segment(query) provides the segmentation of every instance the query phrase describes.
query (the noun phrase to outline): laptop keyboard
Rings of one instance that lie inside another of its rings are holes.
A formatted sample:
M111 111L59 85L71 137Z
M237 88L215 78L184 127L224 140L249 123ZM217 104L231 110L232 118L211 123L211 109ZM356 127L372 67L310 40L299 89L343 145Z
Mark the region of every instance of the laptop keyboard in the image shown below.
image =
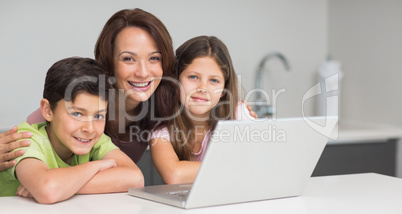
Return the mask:
M178 191L168 192L168 194L173 195L180 197L186 197L188 196L189 190L184 190L182 191Z

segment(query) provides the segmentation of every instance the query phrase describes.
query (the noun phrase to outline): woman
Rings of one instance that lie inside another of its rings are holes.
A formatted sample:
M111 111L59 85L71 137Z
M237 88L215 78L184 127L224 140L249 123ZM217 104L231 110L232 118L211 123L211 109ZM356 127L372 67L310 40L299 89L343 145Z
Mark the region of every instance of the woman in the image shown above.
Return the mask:
M95 56L96 60L103 64L110 73L115 79L114 87L117 89L115 95L115 106L110 106L105 133L110 136L116 145L136 162L138 162L147 147L149 139L149 134L157 121L155 118L166 118L172 115L174 103L178 102L178 98L175 98L174 86L174 82L170 81L173 77L174 53L173 51L172 40L166 28L160 20L151 14L139 9L132 10L122 10L113 15L106 24L100 35L95 47Z
M95 47L95 59L103 65L109 71L109 75L113 77L114 96L115 102L109 102L109 109L105 132L119 148L137 163L146 149L150 132L158 120L153 118L165 118L172 115L173 104L179 100L175 98L174 83L168 79L173 77L174 52L171 37L163 23L155 16L140 9L126 9L117 12L106 23L99 37ZM22 155L24 151L11 152L13 149L29 145L29 141L15 141L30 137L31 133L15 133L18 129L14 128L0 135L0 171L12 167L15 163L13 159ZM30 124L44 121L39 111L35 111L27 120Z
M95 59L103 65L110 73L115 91L115 102L109 101L109 109L105 132L121 150L137 163L147 147L151 131L158 121L161 126L166 122L162 119L174 116L173 108L174 104L179 102L177 84L173 81L173 66L175 60L171 36L162 22L155 16L140 9L127 9L116 12L106 23L99 37L95 47ZM16 133L18 128L14 128L0 135L0 171L12 167L15 163L13 159L22 155L24 151L11 152L13 149L29 145L29 141L16 141L31 137L31 133ZM45 121L38 109L28 117L27 122L34 123ZM250 112L251 116L256 117L255 112Z

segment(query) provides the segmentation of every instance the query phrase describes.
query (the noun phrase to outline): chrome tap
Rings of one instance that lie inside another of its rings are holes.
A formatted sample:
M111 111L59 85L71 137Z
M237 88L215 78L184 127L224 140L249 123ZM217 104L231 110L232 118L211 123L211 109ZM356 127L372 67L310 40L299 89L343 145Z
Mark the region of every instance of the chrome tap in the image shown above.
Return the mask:
M255 105L256 103L256 107L255 111L259 117L269 117L274 115L275 114L275 110L274 106L264 104L264 102L262 98L262 79L263 81L262 75L263 69L265 64L272 58L279 58L282 62L286 70L286 71L290 71L290 66L287 60L284 56L284 55L278 52L271 52L264 56L260 62L257 70L256 79L256 89L258 89L256 100Z

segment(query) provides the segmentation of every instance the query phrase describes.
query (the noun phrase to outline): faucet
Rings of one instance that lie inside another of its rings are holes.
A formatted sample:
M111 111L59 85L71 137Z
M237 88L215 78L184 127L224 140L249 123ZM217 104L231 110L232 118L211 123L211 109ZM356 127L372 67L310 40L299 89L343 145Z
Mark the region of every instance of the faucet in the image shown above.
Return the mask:
M258 89L259 90L257 94L256 101L256 107L255 112L257 113L258 117L269 117L274 115L275 114L275 110L273 106L271 105L267 105L263 103L262 94L262 74L264 66L271 58L279 58L282 62L286 70L286 71L290 71L290 66L287 60L284 56L284 55L279 52L271 52L264 56L260 62L257 70L256 79L256 89Z

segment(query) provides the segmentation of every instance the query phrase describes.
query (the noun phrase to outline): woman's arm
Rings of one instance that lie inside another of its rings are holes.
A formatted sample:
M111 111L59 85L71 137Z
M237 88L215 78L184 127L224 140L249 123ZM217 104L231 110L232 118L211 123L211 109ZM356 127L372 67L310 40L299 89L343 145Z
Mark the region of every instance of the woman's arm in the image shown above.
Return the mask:
M255 119L258 119L258 115L253 111L252 112L252 108L245 100L241 100L243 101L241 102L245 104L248 111L249 111L249 115Z
M43 115L42 114L40 106L38 109L33 112L27 117L26 122L31 125L35 123L44 122L46 121Z
M14 159L24 154L24 150L20 150L12 152L10 152L17 148L24 147L31 145L29 140L17 141L25 138L29 138L33 135L32 134L31 132L25 132L17 133L17 128L16 126L11 129L1 134L0 135L0 171L3 171L14 166L16 163Z
M21 184L25 188L19 188L16 195L22 195L28 193L40 203L49 204L65 200L72 196L99 172L115 167L116 167L116 162L112 159L108 159L89 162L78 165L73 167L49 169L47 165L40 160L33 158L27 158L20 161L16 167L16 175ZM20 192L26 189L25 193Z
M26 138L30 138L33 134L30 132L25 132L17 133L18 129L15 125L12 129L0 134L0 171L3 171L14 166L16 163L14 159L23 155L25 150L20 150L12 152L13 150L21 147L25 147L30 145L30 140L17 141ZM45 121L39 107L37 110L36 110L28 116L27 121L30 124L41 122Z
M127 192L130 187L144 187L144 179L143 175L141 171L131 159L119 149L114 149L106 154L101 160L113 159L116 161L117 167L112 168L98 173L76 193L83 194L94 194L98 193L119 192Z
M182 183L192 183L197 175L201 162L197 161L180 161L174 150L174 149L170 141L169 141L164 138L155 138L151 140L150 147L151 156L155 166L165 183L169 184Z

